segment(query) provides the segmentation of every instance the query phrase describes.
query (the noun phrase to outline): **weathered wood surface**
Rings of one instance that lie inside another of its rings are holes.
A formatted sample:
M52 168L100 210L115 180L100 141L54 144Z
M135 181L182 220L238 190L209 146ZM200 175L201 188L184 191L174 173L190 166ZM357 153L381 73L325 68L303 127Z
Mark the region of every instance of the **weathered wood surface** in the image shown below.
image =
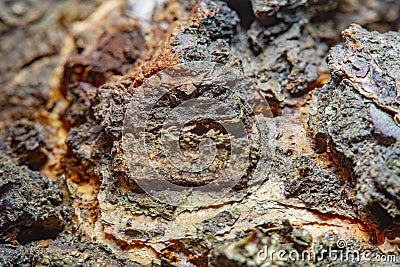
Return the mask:
M304 266L302 262L262 261L256 255L265 248L301 251L309 249L320 255L323 249L336 248L339 238L360 245L360 251L369 250L399 255L400 168L399 79L400 34L393 32L384 34L367 31L376 29L382 32L399 29L400 23L400 3L390 0L253 1L122 1L30 1L1 1L0 6L0 244L0 264L5 266L58 265L111 266ZM190 172L192 165L187 165L166 145L165 141L184 151L185 159L214 160L203 172ZM335 262L326 257L308 262L313 266L347 266L347 262ZM216 155L210 150L204 138L215 142ZM183 130L176 137L171 129L180 124ZM348 25L357 23L368 29ZM214 121L224 121L225 128ZM207 190L198 189L211 183ZM197 206L181 205L195 202Z

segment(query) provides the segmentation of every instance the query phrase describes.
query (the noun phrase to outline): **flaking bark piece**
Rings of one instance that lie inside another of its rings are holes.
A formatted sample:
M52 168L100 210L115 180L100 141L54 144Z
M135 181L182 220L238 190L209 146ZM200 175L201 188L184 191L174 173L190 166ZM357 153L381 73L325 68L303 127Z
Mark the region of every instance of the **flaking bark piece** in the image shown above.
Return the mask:
M306 16L310 18L322 11L332 9L334 6L334 1L330 0L277 0L251 0L253 11L256 17L265 25L270 25L275 23L278 21L283 21L287 23L292 23L297 21Z
M23 244L37 240L55 238L63 228L65 223L62 213L63 205L63 195L60 184L52 181L36 172L31 171L24 167L18 166L14 163L4 154L0 152L0 243L5 243L16 242Z
M400 215L400 166L399 161L400 141L399 136L400 128L396 120L398 120L400 81L399 61L400 51L400 34L393 32L383 34L376 32L368 32L355 24L343 32L343 43L332 49L329 58L329 64L332 74L332 78L323 88L316 91L313 95L312 109L309 118L309 123L317 150L321 152L327 151L338 167L343 169L346 179L350 179L355 186L360 216L368 223L378 223L380 229L390 237L398 235L398 226Z
M65 86L71 84L81 82L86 82L91 84L96 87L101 86L114 75L123 75L127 74L142 53L145 46L145 41L138 26L127 24L118 24L111 27L100 36L94 49L86 54L71 56L65 65L63 81L64 88L64 95L66 90Z
M39 241L30 243L23 246L14 246L6 244L0 244L0 265L5 267L20 266L44 266L48 265L53 266L92 266L96 267L119 266L139 267L144 266L128 259L124 256L114 252L106 246L94 241L91 241L86 238L81 236L77 233L63 232L55 240Z
M7 127L0 136L0 149L4 151L17 160L19 164L26 165L32 170L37 171L47 163L50 151L55 144L54 143L51 138L52 130L50 127L29 121L25 119L17 121Z

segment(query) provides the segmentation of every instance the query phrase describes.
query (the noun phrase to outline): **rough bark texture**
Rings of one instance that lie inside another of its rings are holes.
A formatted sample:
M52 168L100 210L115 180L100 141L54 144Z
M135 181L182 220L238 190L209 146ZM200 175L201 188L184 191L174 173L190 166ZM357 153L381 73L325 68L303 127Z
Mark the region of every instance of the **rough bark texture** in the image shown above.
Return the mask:
M399 54L399 34L394 32L383 34L375 32L370 33L359 26L353 26L343 32L343 44L332 49L329 58L329 64L332 74L331 80L321 89L315 92L312 115L310 117L310 124L314 136L319 136L316 144L320 152L328 150L332 157L348 174L348 179L352 182L357 194L357 200L360 216L367 216L374 215L383 231L398 232L399 208L399 145L398 140L400 136L399 125L399 75L397 65Z
M6 266L346 266L357 263L337 261L322 255L325 248L343 250L356 244L360 252L367 250L399 256L400 194L400 74L398 69L400 54L400 34L396 32L400 25L400 3L395 0L319 0L279 1L269 0L233 1L203 0L127 1L119 0L97 1L29 1L4 1L0 3L0 230L0 264ZM319 256L306 262L277 259L262 261L257 255L266 246L270 249L302 252L309 249ZM193 166L165 153L175 151L164 144L166 140L182 151L185 158L200 162L209 162L198 150L210 148L206 138L215 144L215 156L203 171L193 171ZM177 125L183 126L177 136L172 129ZM338 240L347 240L345 246L338 247ZM192 202L198 206L173 205ZM201 99L185 107L184 102ZM213 114L213 119L203 117L207 114ZM381 262L368 265L382 266Z

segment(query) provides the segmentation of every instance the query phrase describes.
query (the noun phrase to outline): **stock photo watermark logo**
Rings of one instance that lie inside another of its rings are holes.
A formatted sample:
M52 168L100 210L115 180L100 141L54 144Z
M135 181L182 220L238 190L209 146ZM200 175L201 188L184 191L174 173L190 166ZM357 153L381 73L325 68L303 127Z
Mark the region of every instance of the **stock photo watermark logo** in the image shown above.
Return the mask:
M340 239L336 242L335 247L328 247L317 252L313 250L304 250L300 252L294 249L290 250L281 249L279 250L270 249L267 245L257 253L257 259L259 263L276 261L285 262L321 262L325 260L338 263L368 263L372 262L377 263L381 263L400 264L400 258L395 255L388 255L367 249L363 249L352 241L348 241Z
M225 195L236 186L244 183L243 179L256 169L263 152L269 150L262 147L266 145L262 140L263 131L259 129L257 116L253 111L251 99L255 94L254 85L242 76L236 69L212 62L195 62L176 65L159 72L148 79L137 89L125 114L122 143L127 167L130 174L140 188L157 200L171 205L200 206L213 203ZM144 154L148 155L145 157L137 157Z

